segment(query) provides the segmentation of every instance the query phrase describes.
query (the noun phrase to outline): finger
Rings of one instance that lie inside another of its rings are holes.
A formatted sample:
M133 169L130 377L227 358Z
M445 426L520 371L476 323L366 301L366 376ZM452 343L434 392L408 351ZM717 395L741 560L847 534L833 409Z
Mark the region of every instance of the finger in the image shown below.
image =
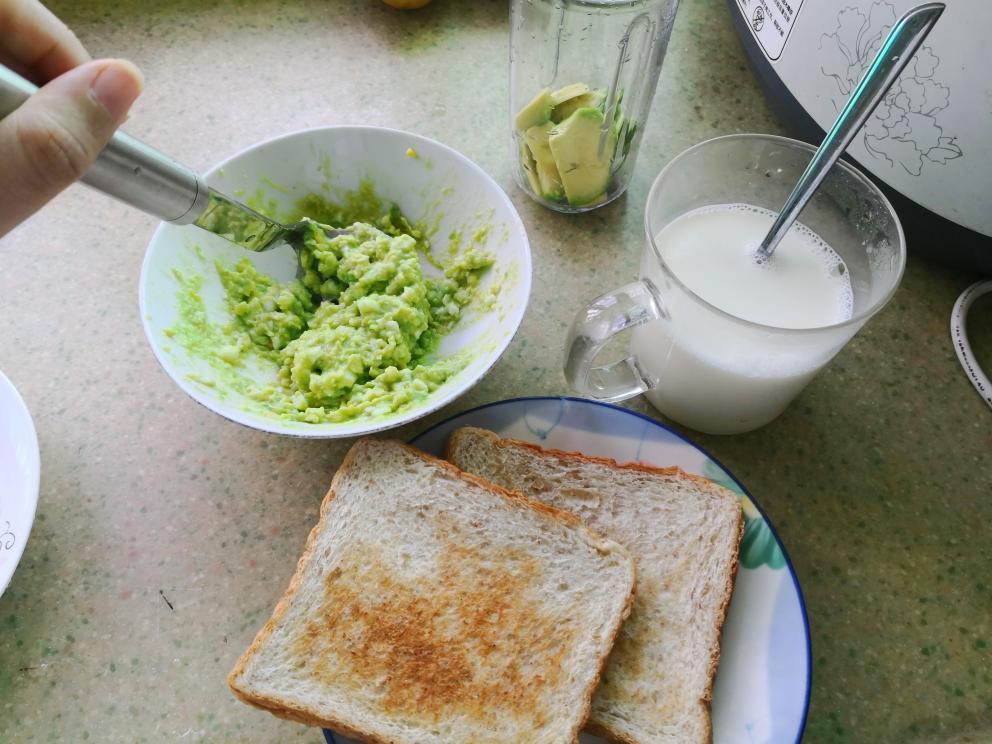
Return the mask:
M140 93L143 85L141 74L134 65L123 60L99 60L73 69L47 84L19 108L0 122L0 227L1 236L85 173L125 117L131 105Z
M40 85L72 68L90 60L88 53L70 29L50 11L36 0L0 0L0 60Z

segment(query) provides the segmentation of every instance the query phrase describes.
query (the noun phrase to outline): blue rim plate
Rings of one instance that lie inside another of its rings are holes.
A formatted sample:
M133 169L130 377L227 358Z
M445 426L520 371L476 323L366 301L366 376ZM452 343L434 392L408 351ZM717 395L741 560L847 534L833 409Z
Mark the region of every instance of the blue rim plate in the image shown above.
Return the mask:
M811 645L806 610L799 582L786 552L765 514L741 483L704 449L647 416L612 405L570 397L535 397L508 400L485 405L450 417L414 438L410 444L441 457L447 437L457 427L469 425L490 429L496 433L548 447L613 458L620 462L638 461L662 467L677 465L686 471L706 477L738 493L746 519L738 573L721 643L721 659L712 698L713 744L775 744L800 741L806 721L811 687ZM352 740L324 731L327 744L351 744ZM604 740L584 733L580 740L584 744L601 744Z

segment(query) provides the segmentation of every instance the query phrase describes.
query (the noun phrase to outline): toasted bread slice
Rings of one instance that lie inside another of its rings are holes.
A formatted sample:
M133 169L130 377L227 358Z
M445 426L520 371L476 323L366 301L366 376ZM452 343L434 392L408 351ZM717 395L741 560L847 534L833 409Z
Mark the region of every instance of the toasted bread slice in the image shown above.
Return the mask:
M448 459L458 467L553 506L577 513L589 526L629 548L637 566L638 588L630 618L624 623L593 701L588 729L624 744L692 743L712 741L709 705L720 651L719 640L738 565L738 550L743 528L741 507L733 493L700 477L689 475L676 468L658 469L638 464L620 465L611 460L545 449L473 428L458 429L448 442Z
M623 619L629 614L635 582L633 560L623 547L590 531L577 517L508 492L397 442L366 439L354 445L336 474L285 596L228 678L236 697L285 718L334 729L365 742L398 744L510 742L576 742L604 663Z

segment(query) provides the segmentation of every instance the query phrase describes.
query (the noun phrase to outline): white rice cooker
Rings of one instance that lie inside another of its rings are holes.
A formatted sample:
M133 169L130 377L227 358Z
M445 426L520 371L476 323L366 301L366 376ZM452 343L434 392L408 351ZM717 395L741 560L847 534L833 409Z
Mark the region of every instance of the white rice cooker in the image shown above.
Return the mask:
M992 2L988 0L944 0L947 8L899 80L847 150L847 157L872 176L893 202L906 231L909 250L950 264L992 275L992 50ZM728 0L735 25L773 109L793 136L818 145L896 20L922 0Z

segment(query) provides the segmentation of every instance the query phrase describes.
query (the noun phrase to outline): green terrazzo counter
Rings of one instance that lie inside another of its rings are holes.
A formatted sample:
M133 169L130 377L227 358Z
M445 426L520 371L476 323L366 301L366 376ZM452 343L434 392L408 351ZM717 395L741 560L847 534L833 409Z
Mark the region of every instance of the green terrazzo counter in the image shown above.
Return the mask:
M0 602L0 742L322 741L318 733L235 702L224 677L283 591L346 443L278 438L233 425L187 399L157 365L142 333L136 296L142 253L155 225L152 219L77 186L0 242L0 367L19 388L36 418L43 463L39 512L21 565ZM323 123L363 123L404 128L441 140L478 162L509 192L529 230L534 256L534 287L529 313L507 353L486 378L453 407L396 433L406 438L455 411L507 397L567 392L557 361L566 327L579 303L634 277L642 248L642 209L651 180L668 159L695 142L732 131L780 131L749 72L723 0L683 0L630 192L616 203L578 218L557 215L530 202L512 183L506 146L506 2L439 0L425 10L403 15L373 0L140 3L135 0L52 2L94 54L128 56L144 70L148 84L127 125L128 131L201 170L257 140ZM992 417L959 368L947 332L952 301L975 278L912 258L897 296L773 424L753 434L724 438L693 435L744 482L767 511L791 555L805 593L811 623L814 684L806 738L810 742L992 742ZM992 366L992 302L977 305L972 335L986 365ZM59 293L38 295L58 277ZM629 406L658 417L643 401Z

